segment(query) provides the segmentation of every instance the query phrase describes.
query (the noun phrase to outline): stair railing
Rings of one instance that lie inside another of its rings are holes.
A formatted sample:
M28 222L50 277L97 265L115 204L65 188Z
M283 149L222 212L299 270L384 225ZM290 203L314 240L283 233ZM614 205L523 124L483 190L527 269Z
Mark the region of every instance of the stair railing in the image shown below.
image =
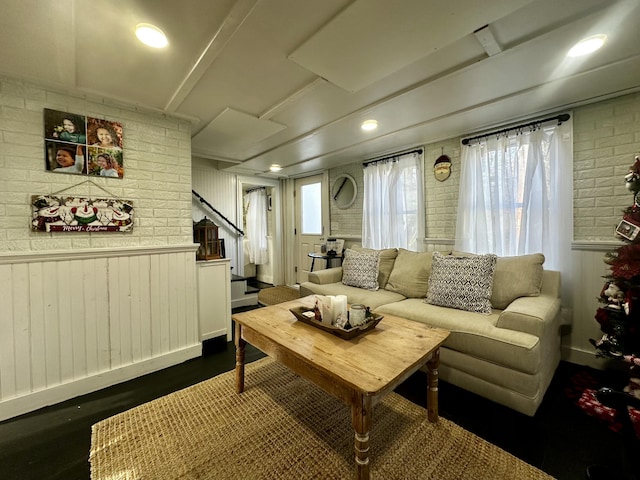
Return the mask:
M243 236L246 234L232 222L216 209L205 199L194 190L192 190L193 195L195 195L198 200L221 218L236 231L239 235Z

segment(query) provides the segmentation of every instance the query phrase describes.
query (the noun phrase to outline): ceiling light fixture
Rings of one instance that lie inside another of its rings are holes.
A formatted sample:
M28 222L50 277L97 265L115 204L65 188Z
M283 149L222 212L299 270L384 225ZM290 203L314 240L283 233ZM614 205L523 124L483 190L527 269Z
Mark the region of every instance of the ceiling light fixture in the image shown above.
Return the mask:
M604 44L607 38L607 36L603 34L597 34L583 39L571 48L567 54L567 56L572 57L577 57L592 53L601 48Z
M282 166L278 164L272 164L269 170L272 172L279 172L281 169L282 171Z
M371 119L363 122L361 126L361 129L367 131L375 130L378 126L378 122L375 120Z
M136 35L139 40L145 44L154 48L165 48L168 44L167 36L156 26L146 23L141 23L136 25Z

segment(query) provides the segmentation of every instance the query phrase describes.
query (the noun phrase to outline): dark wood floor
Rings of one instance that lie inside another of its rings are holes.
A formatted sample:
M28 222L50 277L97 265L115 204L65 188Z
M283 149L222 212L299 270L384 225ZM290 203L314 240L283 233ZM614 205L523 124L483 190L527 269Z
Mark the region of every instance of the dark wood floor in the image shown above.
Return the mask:
M0 478L6 480L36 480L50 479L69 480L89 478L88 454L90 446L91 425L103 419L146 402L233 369L236 360L233 344L217 339L207 344L203 357L96 392L0 423ZM629 469L631 455L621 435L611 432L601 424L582 413L570 400L564 391L581 367L562 362L554 378L554 381L535 417L527 417L483 399L444 382L440 384L440 414L561 480L583 480L585 468L594 462ZM398 388L398 393L423 406L426 392L426 375L419 371ZM263 354L249 346L247 350L247 363L260 358Z

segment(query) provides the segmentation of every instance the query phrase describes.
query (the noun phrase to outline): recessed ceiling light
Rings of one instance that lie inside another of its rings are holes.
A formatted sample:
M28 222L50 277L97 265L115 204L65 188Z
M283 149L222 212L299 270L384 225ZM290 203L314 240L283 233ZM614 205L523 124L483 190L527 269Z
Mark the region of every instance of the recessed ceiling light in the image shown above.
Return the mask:
M165 48L168 44L167 36L156 26L146 23L141 23L136 26L136 35L141 42L154 48Z
M278 164L272 164L270 167L270 171L273 172L277 172L281 170L282 170L282 166Z
M603 46L607 38L607 36L603 34L599 34L588 37L582 40L572 47L567 54L567 56L572 57L576 57L585 55L594 52Z
M361 126L361 129L367 131L375 130L378 126L378 122L375 120L371 119L363 122Z

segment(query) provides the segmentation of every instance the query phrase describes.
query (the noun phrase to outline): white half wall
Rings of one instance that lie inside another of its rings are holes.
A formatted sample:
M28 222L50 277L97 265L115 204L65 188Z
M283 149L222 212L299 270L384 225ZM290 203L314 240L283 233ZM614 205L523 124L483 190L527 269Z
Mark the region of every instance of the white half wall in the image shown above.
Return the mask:
M0 310L0 404L0 421L9 418L194 358L201 354L198 325L195 251L197 244L82 250L64 252L0 253L0 289L3 293L3 304Z

